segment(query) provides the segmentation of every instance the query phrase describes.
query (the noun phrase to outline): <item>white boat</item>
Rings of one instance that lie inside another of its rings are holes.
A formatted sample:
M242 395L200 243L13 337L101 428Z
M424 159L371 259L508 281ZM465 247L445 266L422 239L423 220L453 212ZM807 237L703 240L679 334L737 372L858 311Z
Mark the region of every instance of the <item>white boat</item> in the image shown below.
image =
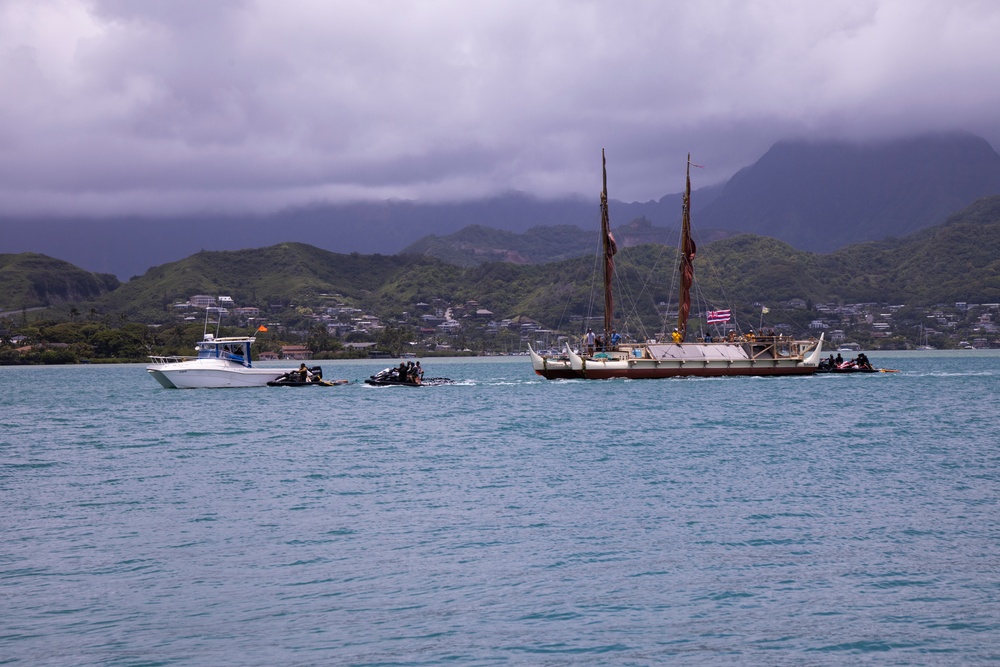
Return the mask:
M587 343L579 354L568 346L558 355L538 353L528 346L533 368L537 374L548 379L599 379L622 378L640 379L685 377L810 375L816 372L822 351L823 335L817 340L799 340L783 335L749 335L714 341L686 342L691 301L690 292L693 283L695 247L691 234L690 215L690 154L688 159L686 188L683 203L678 324L670 341L653 340L642 343L617 342L614 336L612 278L617 247L611 233L608 209L606 163L602 154L604 169L604 186L601 196L603 261L604 267L604 334L601 340L612 342L603 349L592 347L589 330ZM708 312L708 323L730 321L730 310Z
M920 343L916 349L924 351L937 350L934 346L929 345L928 339L928 335L926 329L921 324L920 329Z
M149 355L153 363L145 369L162 387L180 389L199 388L262 387L288 373L300 371L296 368L264 368L252 366L251 347L255 340L254 336L230 337L218 337L208 332L210 310L206 310L203 339L194 346L198 356L167 356ZM212 323L218 331L221 327L222 313L216 310L219 319ZM268 330L262 326L257 331Z
M162 387L179 389L196 388L260 387L297 368L263 368L253 366L251 358L251 346L255 341L254 337L216 337L208 332L196 346L197 356L149 356L153 363L145 369Z

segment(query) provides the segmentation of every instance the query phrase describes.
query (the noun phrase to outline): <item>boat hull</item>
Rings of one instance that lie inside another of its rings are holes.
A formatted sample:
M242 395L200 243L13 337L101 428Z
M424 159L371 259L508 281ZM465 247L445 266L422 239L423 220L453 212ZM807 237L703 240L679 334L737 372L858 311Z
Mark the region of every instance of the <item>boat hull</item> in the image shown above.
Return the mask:
M857 374L886 373L894 373L899 371L895 369L869 368L862 369L858 368L850 368L846 369L823 369L817 370L817 374Z
M179 363L155 364L147 367L147 372L164 388L188 389L195 388L220 388L263 387L286 373L297 369L277 368L249 368L238 364L225 362L221 364L216 360L193 360Z
M426 378L419 383L410 381L403 381L383 379L373 376L368 379L364 380L365 384L378 387L400 386L409 387L419 387L436 386L448 384L452 384L452 380L448 378Z
M577 379L581 377L578 371L573 369L569 356L565 353L557 357L549 356L544 356L536 352L529 344L528 349L533 368L537 374L548 379Z
M686 377L742 377L791 376L801 376L812 375L816 370L807 367L791 366L724 367L707 365L700 367L661 367L636 365L629 368L604 368L593 365L580 373L579 377L586 379L612 379L616 378L635 379L660 379Z
M686 377L739 377L806 376L816 372L823 339L814 342L777 340L758 343L667 344L629 345L610 354L587 357L576 354L568 346L560 357L544 357L530 350L534 370L539 375L548 379L660 379Z
M340 380L330 381L326 380L306 381L275 380L267 382L267 386L272 387L328 387L339 386L349 384L349 380Z
M423 386L415 382L407 381L400 381L378 380L371 378L364 380L364 383L371 386L384 387L392 386L415 387Z

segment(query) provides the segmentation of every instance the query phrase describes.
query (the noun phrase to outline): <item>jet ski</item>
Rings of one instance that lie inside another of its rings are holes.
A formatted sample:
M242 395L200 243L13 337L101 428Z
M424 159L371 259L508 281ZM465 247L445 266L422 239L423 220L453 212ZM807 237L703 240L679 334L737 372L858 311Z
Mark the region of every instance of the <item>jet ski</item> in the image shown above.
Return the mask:
M871 364L868 359L864 354L860 354L857 358L848 361L844 361L838 364L832 358L820 361L815 373L832 373L841 374L864 373L892 373L900 371L893 369L874 368Z
M405 386L409 387L432 386L451 384L452 380L448 378L424 378L415 380L410 376L400 376L399 369L394 367L385 369L365 380L365 383L372 386Z
M285 373L274 380L267 382L267 386L274 387L297 387L336 386L350 383L348 380L324 380L322 376L322 370L320 366L315 366L308 369L304 376L300 370L289 371Z

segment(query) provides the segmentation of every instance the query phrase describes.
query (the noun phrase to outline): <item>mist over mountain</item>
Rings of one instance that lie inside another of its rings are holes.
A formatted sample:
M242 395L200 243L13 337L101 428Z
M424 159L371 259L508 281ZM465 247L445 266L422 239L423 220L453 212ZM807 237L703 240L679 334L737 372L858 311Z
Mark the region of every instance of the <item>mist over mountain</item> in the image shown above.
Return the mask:
M738 171L699 216L698 225L750 232L777 238L805 251L830 252L847 244L903 236L942 222L950 215L978 199L1000 193L1000 156L984 139L968 134L955 133L868 144L789 142L776 143L756 164Z
M90 271L116 274L122 281L144 273L152 266L178 260L203 250L236 250L266 246L290 241L302 242L337 253L394 254L427 235L449 235L471 225L519 233L542 226L573 226L589 230L600 224L597 197L592 202L581 199L543 200L521 193L509 193L502 196L468 202L433 204L404 201L390 201L347 204L319 204L284 210L269 215L205 214L166 217L126 216L99 219L85 218L0 218L0 251L12 253L35 252L61 258ZM617 219L680 220L681 195L677 194L644 203L612 203ZM721 187L703 189L694 206L695 210L711 201Z
M1000 193L1000 157L987 141L969 134L942 134L871 144L785 142L774 145L760 160L740 171L725 184L696 189L691 200L697 230L747 231L779 239L799 249L828 252L848 244L902 236L944 221L947 216L981 197ZM0 218L0 253L36 252L60 258L93 272L114 274L125 280L154 266L178 260L202 250L236 250L296 241L339 253L394 254L428 235L447 236L472 225L519 233L542 226L572 226L591 231L599 225L598 196L592 199L543 200L517 192L468 202L434 204L409 201L390 201L349 204L316 204L263 215L209 214L164 217L130 216L96 219L80 217L48 218ZM642 217L656 228L676 228L680 217L681 194L672 194L655 201L626 203L614 201L612 191L611 216L617 226Z

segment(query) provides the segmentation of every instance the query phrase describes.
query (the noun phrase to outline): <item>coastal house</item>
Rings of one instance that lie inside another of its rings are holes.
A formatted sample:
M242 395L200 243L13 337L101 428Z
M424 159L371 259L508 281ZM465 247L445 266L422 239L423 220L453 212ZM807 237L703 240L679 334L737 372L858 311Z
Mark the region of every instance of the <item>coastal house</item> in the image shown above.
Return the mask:
M306 360L312 359L313 354L309 347L297 345L287 345L281 347L281 355L283 359Z
M189 298L189 302L192 306L200 308L207 308L216 306L216 301L215 297L208 295L194 295Z

